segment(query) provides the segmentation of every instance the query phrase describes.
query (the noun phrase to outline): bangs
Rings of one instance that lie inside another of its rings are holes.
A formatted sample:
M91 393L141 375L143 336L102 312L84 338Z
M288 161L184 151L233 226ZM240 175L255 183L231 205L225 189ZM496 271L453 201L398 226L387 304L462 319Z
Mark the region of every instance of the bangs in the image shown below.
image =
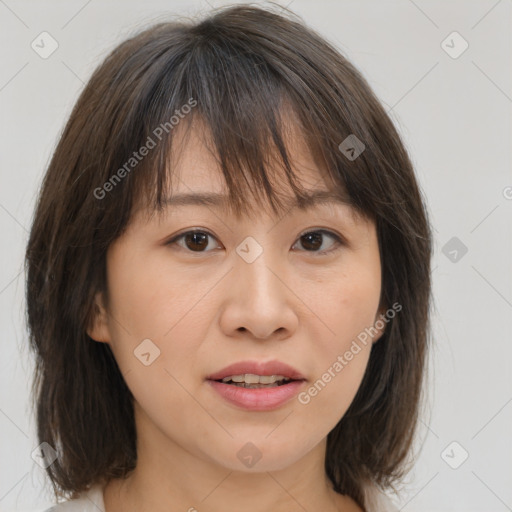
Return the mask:
M130 190L132 215L136 211L149 216L163 211L167 199L175 186L172 162L176 161L182 147L178 140L184 141L192 129L201 131L205 145L214 156L223 175L229 199L229 210L236 216L251 215L269 205L274 214L281 215L289 208L289 195L279 192L290 187L300 209L307 206L308 193L297 176L290 144L292 140L307 149L318 171L318 178L312 187L325 180L329 190L353 207L354 214L372 218L371 212L363 209L352 197L346 187L347 173L361 173L360 163L347 161L337 146L352 130L334 108L330 113L315 87L316 69L293 68L285 59L274 56L264 45L255 49L254 40L245 42L239 33L236 39L210 28L207 23L190 30L191 42L178 52L173 48L172 59L164 52L153 61L141 81L126 126L132 129L124 134L124 142L132 139L130 151L147 143L156 145L130 175L126 185ZM142 127L138 132L132 128L138 125Z
M295 198L299 207L308 206L310 191L326 189L351 207L350 213L376 222L382 270L381 308L399 303L405 312L392 319L380 341L372 347L366 374L347 413L327 437L325 469L335 491L352 496L364 508L364 484L371 479L384 488L400 477L416 428L428 342L431 281L432 233L425 203L409 156L398 132L362 74L332 45L300 21L280 15L285 8L277 5L278 13L247 5L226 6L200 22L164 22L147 28L117 45L96 69L80 95L62 133L42 183L25 254L27 274L26 297L30 347L36 356L37 366L32 388L37 402L38 439L58 448L61 456L45 469L56 491L77 493L100 481L129 475L137 464L137 433L133 406L134 398L108 344L92 342L86 331L100 312L95 297L102 291L109 310L108 251L133 219L135 209L150 216L163 211L179 176L175 166L190 134L197 135L214 157L227 187L228 208L238 216L259 213L262 205L270 206L273 214L282 214ZM295 165L296 148L308 155L315 168L306 190Z

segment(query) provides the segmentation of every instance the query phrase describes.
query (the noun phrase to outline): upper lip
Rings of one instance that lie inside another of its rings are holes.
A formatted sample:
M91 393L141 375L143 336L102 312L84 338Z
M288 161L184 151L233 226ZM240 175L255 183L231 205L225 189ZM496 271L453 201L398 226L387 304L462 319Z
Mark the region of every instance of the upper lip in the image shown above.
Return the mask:
M210 374L207 378L209 380L220 380L228 376L250 374L258 375L262 376L281 375L287 378L295 380L304 380L305 378L299 371L289 365L277 360L270 361L241 361L230 365L214 373Z

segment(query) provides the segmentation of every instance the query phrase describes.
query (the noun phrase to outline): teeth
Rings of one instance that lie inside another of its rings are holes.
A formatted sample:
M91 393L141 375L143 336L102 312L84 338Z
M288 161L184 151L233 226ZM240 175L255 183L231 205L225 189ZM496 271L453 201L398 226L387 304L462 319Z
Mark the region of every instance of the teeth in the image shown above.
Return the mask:
M272 375L273 376L259 376L258 382L254 382L256 383L267 384L271 384L285 379L284 377Z
M228 376L222 379L222 382L227 382L231 381L235 383L258 384L272 384L279 381L289 381L290 379L280 375L265 376L261 376L253 374L245 374L243 375L238 375Z

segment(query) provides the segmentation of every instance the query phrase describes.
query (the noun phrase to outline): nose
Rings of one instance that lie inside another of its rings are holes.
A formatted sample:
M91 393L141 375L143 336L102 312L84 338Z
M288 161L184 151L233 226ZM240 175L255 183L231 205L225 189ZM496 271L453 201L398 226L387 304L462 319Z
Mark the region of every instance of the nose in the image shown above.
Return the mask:
M290 284L289 272L286 272L284 264L280 264L270 255L270 251L263 251L252 263L239 256L235 258L234 268L229 274L229 278L225 284L225 292L220 314L220 327L225 335L231 337L251 337L263 340L272 338L283 339L291 336L297 328L298 322L296 307L298 301L296 293L291 289Z

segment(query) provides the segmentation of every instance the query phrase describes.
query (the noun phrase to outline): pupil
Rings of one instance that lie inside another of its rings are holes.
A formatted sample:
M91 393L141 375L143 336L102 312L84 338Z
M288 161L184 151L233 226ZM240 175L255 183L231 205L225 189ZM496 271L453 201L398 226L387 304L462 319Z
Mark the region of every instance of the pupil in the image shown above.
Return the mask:
M305 245L303 242L303 246L306 248L318 249L321 244L322 233L309 233L303 236L303 238L307 241ZM311 237L314 241L312 245L314 246L312 248L311 245L307 239L311 239ZM319 242L320 243L315 243L315 242Z
M191 248L192 250L196 250L195 248L190 246L189 243L190 242L193 244L199 244L200 247L199 247L198 251L207 247L208 243L207 239L208 235L205 233L197 232L193 232L195 233L188 233L185 238L187 245L187 247Z

